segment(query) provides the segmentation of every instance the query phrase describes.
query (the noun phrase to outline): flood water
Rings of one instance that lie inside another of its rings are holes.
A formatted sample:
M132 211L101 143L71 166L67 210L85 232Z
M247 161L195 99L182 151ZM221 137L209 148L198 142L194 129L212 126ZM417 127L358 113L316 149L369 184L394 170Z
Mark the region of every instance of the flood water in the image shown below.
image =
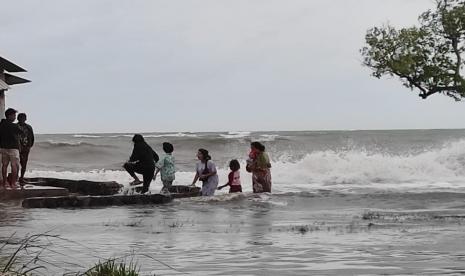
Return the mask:
M61 275L67 272L85 271L100 259L128 256L137 262L143 275L395 275L437 275L465 273L465 214L462 210L465 205L465 193L390 193L348 194L325 191L320 192L276 195L223 195L208 199L202 198L181 199L165 205L78 209L22 209L16 201L2 204L0 236L5 237L16 231L15 237L20 238L33 233L46 233L60 236L55 238L41 239L41 243L46 245L46 250L41 253L41 258L50 262L46 275Z
M14 233L13 242L31 234L47 233L56 237L44 237L33 243L43 245L44 250L40 256L46 269L42 275L61 275L67 272L85 271L100 260L127 256L137 262L143 275L288 275L438 275L465 273L465 130L380 130L373 131L244 132L214 133L160 133L144 134L147 141L161 155L161 143L168 140L174 144L177 170L174 185L189 185L194 177L196 149L204 147L209 150L218 169L220 184L226 183L229 159L237 158L242 165L241 176L244 194L228 196L226 189L217 192L216 197L183 199L161 206L129 206L87 209L22 209L19 202L0 202L0 238L4 241ZM132 134L62 134L58 135L37 135L37 142L31 153L28 176L114 181L127 185L132 179L120 167L130 154ZM243 170L250 143L255 140L263 141L272 160L273 194L252 195L250 174ZM151 186L151 192L156 194L162 187L158 178ZM2 254L14 249L15 244L2 249ZM29 254L20 260L27 261L34 254Z

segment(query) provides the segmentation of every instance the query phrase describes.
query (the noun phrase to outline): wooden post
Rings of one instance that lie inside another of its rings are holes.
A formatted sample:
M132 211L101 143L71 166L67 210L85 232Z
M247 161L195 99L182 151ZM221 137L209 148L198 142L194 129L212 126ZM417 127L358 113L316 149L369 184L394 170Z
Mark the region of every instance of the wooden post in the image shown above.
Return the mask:
M5 90L0 90L0 119L4 119L5 117ZM4 81L5 79L4 74L4 70L0 68L0 79ZM1 172L0 174L0 181L4 182L3 181L3 178ZM2 159L2 154L0 154L0 162Z

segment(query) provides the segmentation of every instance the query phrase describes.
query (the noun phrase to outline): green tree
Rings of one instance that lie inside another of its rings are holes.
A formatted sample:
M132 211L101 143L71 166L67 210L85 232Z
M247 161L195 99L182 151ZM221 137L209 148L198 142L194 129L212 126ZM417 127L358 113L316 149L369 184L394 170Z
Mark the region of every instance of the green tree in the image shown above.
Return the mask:
M465 98L465 80L462 72L464 68L465 38L465 0L436 0L436 10L428 10L419 16L419 26L397 29L389 25L371 28L366 35L366 46L360 50L363 57L363 64L371 69L374 77L380 78L385 75L399 77L403 85L413 90L418 89L420 92L419 96L424 99L434 94L439 93L449 96L458 101Z

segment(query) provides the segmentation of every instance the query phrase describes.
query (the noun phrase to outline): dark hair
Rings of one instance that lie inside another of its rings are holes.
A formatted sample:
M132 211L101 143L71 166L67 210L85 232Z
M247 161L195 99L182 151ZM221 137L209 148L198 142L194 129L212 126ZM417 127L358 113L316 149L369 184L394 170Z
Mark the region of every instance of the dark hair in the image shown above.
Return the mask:
M240 162L239 164L238 160L234 159L230 161L229 166L232 171L238 171L240 168Z
M8 117L10 115L16 114L17 112L18 111L12 108L8 108L5 112L5 116Z
M252 141L251 146L257 149L262 152L266 151L265 150L265 146L259 142L253 142Z
M211 160L211 156L209 154L208 150L201 148L202 149L197 150L201 153L205 160Z
M17 115L17 119L19 120L23 120L22 119L26 120L27 117L25 113L20 113Z
M168 142L164 142L163 145L163 149L165 152L166 153L172 153L174 150L174 148L172 144Z
M133 142L136 143L145 142L145 141L142 135L140 134L135 134L132 139Z

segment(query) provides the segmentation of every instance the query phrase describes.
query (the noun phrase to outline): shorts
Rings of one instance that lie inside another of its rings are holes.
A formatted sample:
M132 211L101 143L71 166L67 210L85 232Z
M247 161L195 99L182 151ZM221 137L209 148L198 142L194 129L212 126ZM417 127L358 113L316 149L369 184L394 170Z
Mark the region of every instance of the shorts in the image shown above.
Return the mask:
M10 163L15 164L19 164L20 157L18 149L1 149L2 163L7 165Z

